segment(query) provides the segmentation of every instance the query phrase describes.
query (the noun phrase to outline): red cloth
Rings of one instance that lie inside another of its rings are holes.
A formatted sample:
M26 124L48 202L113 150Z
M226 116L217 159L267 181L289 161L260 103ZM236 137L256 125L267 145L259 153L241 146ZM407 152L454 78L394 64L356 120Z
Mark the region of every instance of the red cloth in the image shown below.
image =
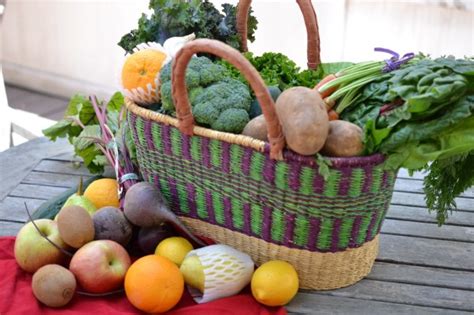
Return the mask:
M32 275L21 270L16 263L13 252L15 237L0 237L0 315L12 314L16 315L57 314L77 315L81 314L143 314L132 306L123 293L110 297L88 297L77 294L69 304L62 308L56 309L46 307L35 299L31 287L31 281ZM265 307L254 300L247 287L241 294L203 304L196 304L186 291L178 305L166 314L171 315L254 315L287 315L285 308L281 307L275 308Z

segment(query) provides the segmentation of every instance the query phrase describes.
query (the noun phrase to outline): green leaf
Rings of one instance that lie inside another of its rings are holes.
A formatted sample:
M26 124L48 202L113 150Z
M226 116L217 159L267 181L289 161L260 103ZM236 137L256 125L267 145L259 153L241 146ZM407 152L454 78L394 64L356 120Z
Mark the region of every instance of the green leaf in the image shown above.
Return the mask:
M122 108L124 104L124 98L121 92L115 92L109 101L107 105L107 111L120 111Z
M84 150L88 147L98 142L102 141L101 139L101 135L100 126L98 125L89 125L91 126L86 126L79 135L79 136L74 139L73 144L75 146L76 150Z
M318 173L325 179L323 180L328 180L330 176L330 167L332 163L331 162L329 159L323 156L318 153L316 156L318 165Z
M61 120L55 124L54 125L43 130L42 129L43 134L51 140L54 141L59 137L59 138L64 137L66 137L72 126L72 122L68 120Z
M93 161L95 160L97 156L103 155L101 151L94 145L91 145L85 148L86 149L78 150L76 147L75 150L76 155L82 158L84 162L84 164L88 169L91 173L97 174L101 174L104 170L104 166L100 164L97 164Z

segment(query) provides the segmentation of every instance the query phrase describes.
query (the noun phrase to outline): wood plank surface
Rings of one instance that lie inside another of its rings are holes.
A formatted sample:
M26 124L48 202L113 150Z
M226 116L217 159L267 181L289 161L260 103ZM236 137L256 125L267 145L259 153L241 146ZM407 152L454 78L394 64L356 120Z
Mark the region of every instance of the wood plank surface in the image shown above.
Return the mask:
M25 198L11 197L9 196L3 200L0 204L0 220L8 220L20 222L25 222L29 219L25 209L25 201L31 214L46 200Z
M32 171L23 179L22 183L26 184L45 185L49 186L70 188L78 184L82 176L85 181L91 176L85 176L68 174L64 174L44 172Z
M423 194L417 194L405 192L400 192L394 191L392 199L391 204L402 205L425 207L426 203ZM458 210L470 211L474 211L474 198L464 197L455 198L456 202Z
M394 303L369 300L336 296L323 295L319 293L299 292L287 307L289 313L295 315L302 314L315 315L320 314L343 315L347 314L356 315L396 315L405 314L428 315L463 315L472 314L471 312L442 309L431 307L425 307Z
M0 221L0 236L15 236L21 228L23 225L23 223L11 222Z
M437 223L435 213L429 213L426 207L417 207L402 205L390 205L386 218L392 219L405 220L415 222L420 222ZM458 211L453 211L449 216L446 222L445 226L451 225L466 226L474 226L474 212Z
M470 271L474 271L474 261L473 257L474 249L474 243L470 243L430 239L414 237L383 234L380 237L380 249L378 259L384 261L401 263L406 264L421 265L433 267L442 267L446 268Z

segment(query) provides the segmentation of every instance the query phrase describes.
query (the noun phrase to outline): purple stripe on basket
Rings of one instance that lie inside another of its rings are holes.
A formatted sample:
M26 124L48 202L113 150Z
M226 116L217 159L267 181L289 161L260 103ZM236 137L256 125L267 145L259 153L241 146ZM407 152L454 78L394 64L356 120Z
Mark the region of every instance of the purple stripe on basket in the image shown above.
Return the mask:
M244 151L244 153L242 157L242 171L244 175L249 176L250 172L251 159L253 154L253 149L249 148L245 148Z
M316 218L312 217L309 221L310 226L308 240L308 249L313 251L316 250L317 246L317 241L320 230L320 220Z
M370 223L367 229L367 233L366 235L365 242L370 241L372 238L373 229L376 222L378 216L378 212L373 212L372 214Z
M210 139L205 137L204 137L202 138L201 139L201 146L202 162L205 167L210 168L211 166L210 147L209 149Z
M151 129L152 129L152 121L148 120L145 121L144 129L144 133L146 137L147 147L150 150L156 151L154 150L156 150L155 146L153 142L153 137Z
M231 147L230 143L226 142L222 142L221 144L222 148L222 168L223 172L228 173L230 173L230 147Z
M162 128L162 141L164 152L167 155L172 155L171 142L170 135L171 131L171 127L168 125L163 125Z
M196 193L194 184L190 183L187 183L186 185L188 200L189 213L188 215L193 218L197 218L197 210L196 197Z
M270 159L270 157L268 156L266 156L263 169L263 178L268 182L273 185L274 185L275 175L275 170L276 164L275 160Z
M323 194L324 192L325 185L325 181L323 177L317 173L314 178L313 185L314 192L317 194Z
M168 177L168 182L170 190L170 204L171 210L175 211L179 209L179 198L177 188L177 183L175 179L170 177Z
M295 223L296 215L292 214L287 214L285 215L286 227L283 242L284 245L288 247L294 247L294 242L293 242Z
M339 235L342 222L342 219L340 218L336 218L333 223L332 236L330 252L336 252L338 251L339 239Z
M389 184L389 183L388 179L389 175L387 170L386 169L383 173L382 180L382 188L387 188Z
M231 199L228 197L223 197L224 213L224 221L225 227L233 230L234 229L232 215L232 208Z
M350 188L351 179L352 173L352 169L350 168L345 168L341 169L341 175L339 185L339 193L338 191L339 196L347 196L348 192Z
M263 217L262 232L262 236L263 240L270 242L271 242L271 237L272 217L272 208L264 205L263 210Z
M216 223L214 206L212 198L212 194L211 191L206 190L205 193L206 206L209 218L208 219L209 223L214 224Z
M191 143L191 139L189 136L182 134L181 133L182 152L183 158L189 161L193 160L192 159L191 153L190 150Z
M300 185L301 184L300 180L301 168L301 164L293 163L290 164L289 177L289 187L295 191L299 191Z
M372 184L372 175L373 167L369 165L370 166L365 166L363 167L365 176L364 175L364 180L362 189L362 193L368 193Z
M135 143L138 143L138 138L136 130L136 118L137 118L135 114L131 113L128 117L129 121L129 125L133 132L132 132Z
M161 191L161 185L159 180L159 176L156 174L154 174L153 177L153 182L155 186L158 190L159 191Z
M250 204L247 203L243 205L243 232L248 235L251 235L251 208Z
M358 246L357 244L357 240L361 224L362 220L362 217L360 216L356 216L358 217L355 217L352 227L350 240L349 245L349 247L353 248Z

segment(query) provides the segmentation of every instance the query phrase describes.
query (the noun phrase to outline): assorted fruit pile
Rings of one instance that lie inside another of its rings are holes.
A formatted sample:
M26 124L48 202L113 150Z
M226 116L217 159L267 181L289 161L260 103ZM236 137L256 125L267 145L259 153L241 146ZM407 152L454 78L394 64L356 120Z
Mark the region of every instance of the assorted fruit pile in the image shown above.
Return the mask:
M202 303L237 294L249 284L256 300L265 305L278 306L286 304L296 295L298 288L298 275L292 266L282 261L272 261L262 265L254 273L254 263L250 256L231 247L219 244L207 246L202 240L192 235L173 213L167 207L162 196L152 184L141 182L131 186L124 198L123 211L119 208L118 185L115 179L102 178L93 181L82 194L82 179L77 192L68 197L57 214L50 209L49 215L55 219L35 219L23 226L16 238L14 250L16 261L23 270L32 274L32 291L39 301L50 307L62 307L69 303L76 294L100 297L124 292L127 298L137 309L150 313L159 313L168 311L180 301L186 284L196 302Z

